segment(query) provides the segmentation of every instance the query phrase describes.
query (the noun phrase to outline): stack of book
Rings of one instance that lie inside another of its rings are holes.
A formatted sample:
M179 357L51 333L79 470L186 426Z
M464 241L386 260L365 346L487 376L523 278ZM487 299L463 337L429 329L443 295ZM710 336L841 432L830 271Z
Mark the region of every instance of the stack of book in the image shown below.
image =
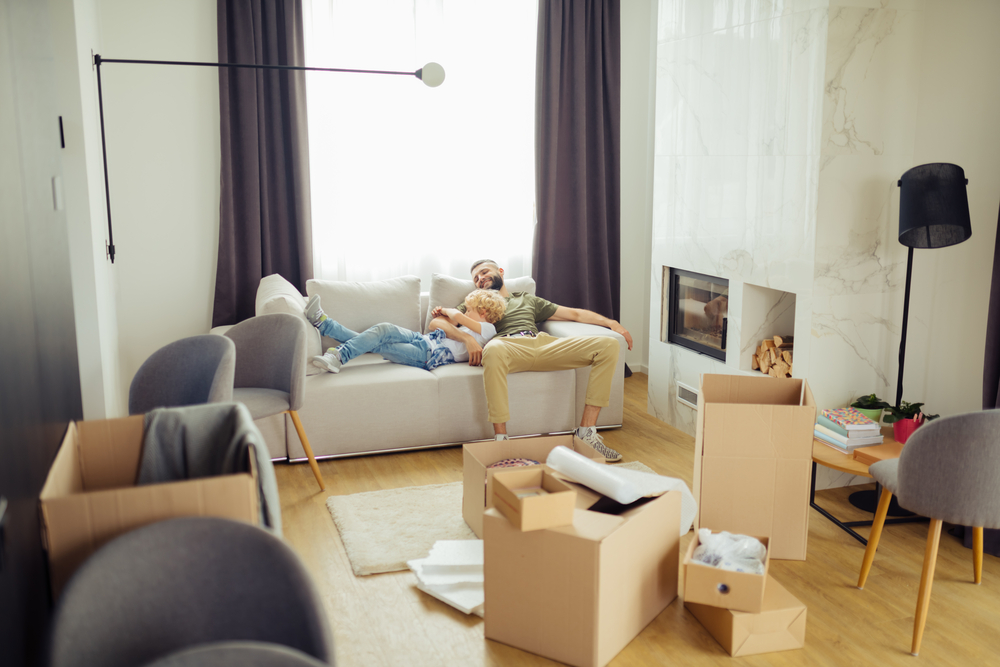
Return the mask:
M855 448L881 444L883 440L879 425L853 408L825 409L818 417L814 432L814 437L821 442L830 446L846 454L853 452Z

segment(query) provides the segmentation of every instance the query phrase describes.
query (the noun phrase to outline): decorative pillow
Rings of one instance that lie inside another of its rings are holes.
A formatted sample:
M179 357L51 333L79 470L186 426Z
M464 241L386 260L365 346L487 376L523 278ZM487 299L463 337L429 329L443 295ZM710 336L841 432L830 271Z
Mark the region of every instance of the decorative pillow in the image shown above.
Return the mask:
M476 288L471 279L464 280L441 274L433 273L432 275L427 313L424 324L424 332L432 319L431 312L436 306L454 307L463 302L466 296ZM527 276L505 280L509 292L528 292L535 295L536 285L532 277Z
M314 356L323 354L321 337L317 329L305 318L304 311L307 301L292 284L279 274L272 274L261 279L256 295L255 306L255 315L261 315L275 313L287 313L297 316L305 323L307 330L307 352L306 375L315 375L326 372L312 365L309 360Z
M415 331L420 331L420 279L415 276L404 276L383 281L361 282L308 280L306 285L309 298L318 293L321 300L321 307L327 315L349 329L360 332L378 323L387 322Z

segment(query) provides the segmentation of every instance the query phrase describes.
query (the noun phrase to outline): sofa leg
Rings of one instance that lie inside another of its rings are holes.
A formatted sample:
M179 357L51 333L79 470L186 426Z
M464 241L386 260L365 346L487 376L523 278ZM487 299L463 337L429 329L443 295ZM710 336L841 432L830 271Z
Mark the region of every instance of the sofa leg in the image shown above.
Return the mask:
M325 489L325 484L307 437L296 410L287 410L288 414L290 415L304 450L308 458L309 464L320 487L321 491Z

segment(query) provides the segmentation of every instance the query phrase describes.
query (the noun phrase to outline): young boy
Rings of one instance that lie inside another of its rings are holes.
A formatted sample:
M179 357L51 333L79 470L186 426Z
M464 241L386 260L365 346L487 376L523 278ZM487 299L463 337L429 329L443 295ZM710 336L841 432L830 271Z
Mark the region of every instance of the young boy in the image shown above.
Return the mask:
M425 335L388 323L379 323L360 333L354 332L328 317L321 308L319 295L313 295L307 304L304 315L323 335L341 342L338 347L328 349L326 353L312 358L313 365L333 373L338 373L343 365L359 355L369 352L379 353L388 361L431 370L439 366L469 360L466 344L448 339L442 329L436 329ZM435 307L432 317L444 317L473 337L481 345L485 345L496 333L495 323L501 319L506 309L506 301L498 292L489 290L474 290L465 298L466 314L452 308Z

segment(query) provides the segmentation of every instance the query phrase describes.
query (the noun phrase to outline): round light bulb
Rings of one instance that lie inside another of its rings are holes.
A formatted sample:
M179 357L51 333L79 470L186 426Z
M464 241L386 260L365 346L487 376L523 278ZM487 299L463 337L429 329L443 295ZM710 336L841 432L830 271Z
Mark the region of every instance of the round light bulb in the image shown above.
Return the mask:
M441 85L445 79L445 70L440 64L433 62L429 62L424 67L417 71L417 76L422 80L424 84L430 87L436 87Z

